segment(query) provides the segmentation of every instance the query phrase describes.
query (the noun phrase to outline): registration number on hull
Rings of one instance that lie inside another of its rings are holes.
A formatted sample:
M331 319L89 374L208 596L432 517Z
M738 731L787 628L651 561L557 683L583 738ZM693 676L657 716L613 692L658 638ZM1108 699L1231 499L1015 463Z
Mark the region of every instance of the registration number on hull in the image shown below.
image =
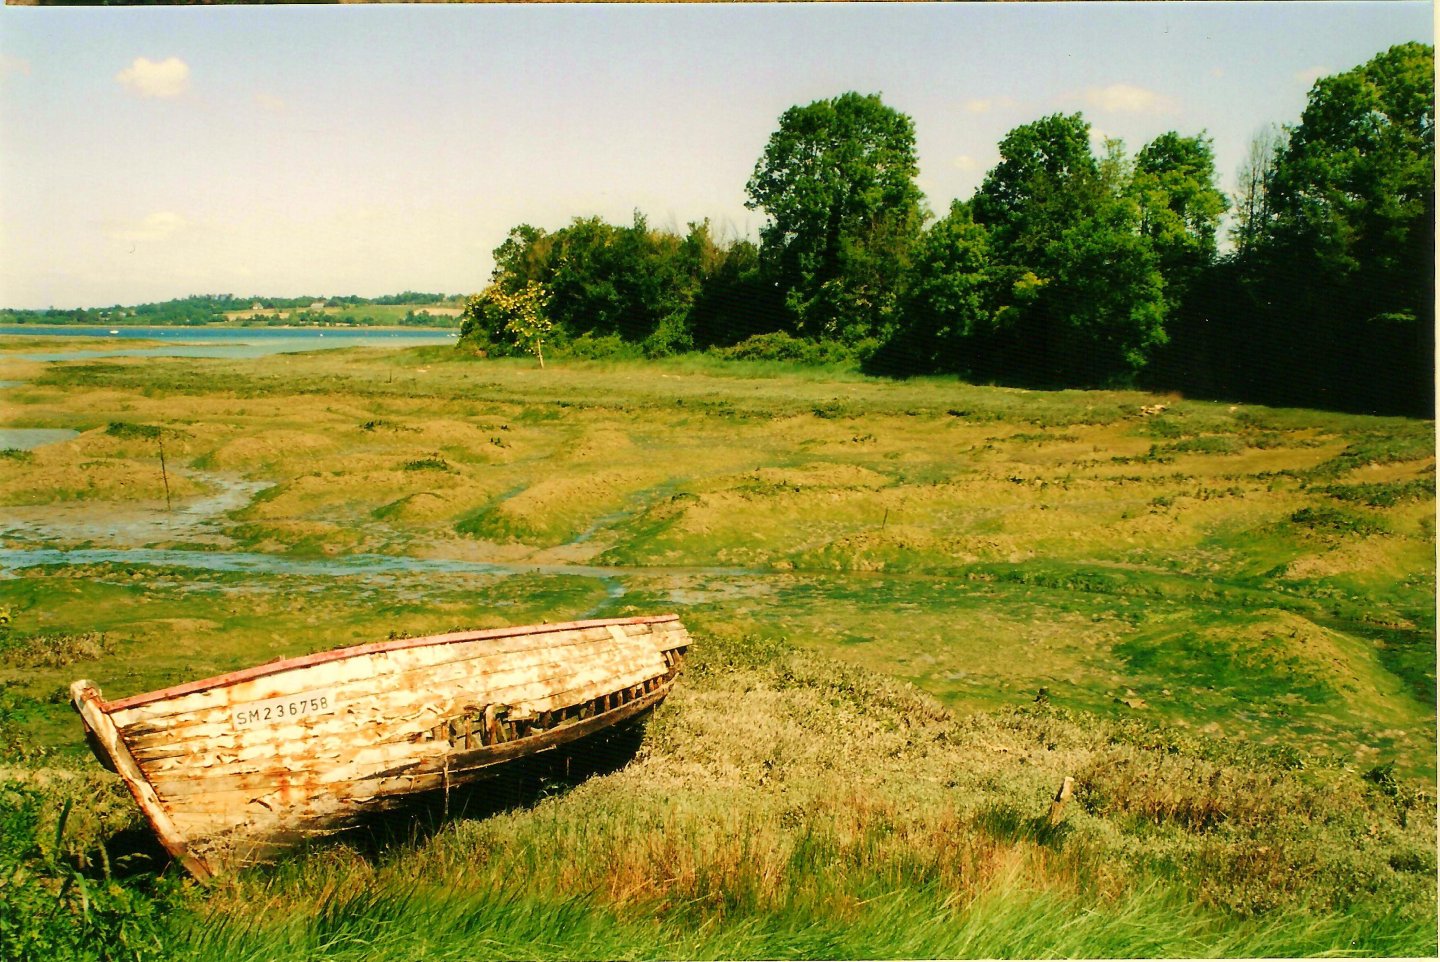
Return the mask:
M334 689L324 689L305 692L233 706L231 717L235 728L247 728L279 724L310 716L333 713L336 709L336 693Z

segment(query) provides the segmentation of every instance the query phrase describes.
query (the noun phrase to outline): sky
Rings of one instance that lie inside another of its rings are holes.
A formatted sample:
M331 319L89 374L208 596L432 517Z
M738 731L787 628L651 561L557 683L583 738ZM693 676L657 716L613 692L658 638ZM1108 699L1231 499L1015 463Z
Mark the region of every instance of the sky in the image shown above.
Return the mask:
M1434 40L1429 2L1364 2L1000 4L373 5L92 8L0 7L0 307L107 307L203 293L282 296L479 291L489 278L493 251L520 222L555 230L581 215L627 224L638 209L653 226L677 229L708 217L721 236L756 238L765 214L745 208L745 184L784 110L851 90L876 94L915 120L921 187L937 214L971 194L998 159L997 143L1014 127L1051 113L1082 111L1100 136L1120 137L1132 154L1165 130L1212 136L1221 188L1229 191L1253 136L1268 124L1297 123L1314 79L1354 67L1398 42Z

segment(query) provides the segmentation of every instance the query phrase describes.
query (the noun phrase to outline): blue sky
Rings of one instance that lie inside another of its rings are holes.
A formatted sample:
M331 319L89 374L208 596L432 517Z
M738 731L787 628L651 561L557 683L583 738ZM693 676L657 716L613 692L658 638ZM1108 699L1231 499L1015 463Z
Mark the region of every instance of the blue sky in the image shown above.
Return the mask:
M637 208L655 225L676 227L707 217L723 231L755 237L764 215L744 208L744 184L784 109L851 90L875 93L916 120L921 187L936 212L971 193L998 158L995 146L1009 129L1051 112L1081 110L1099 133L1122 138L1132 153L1166 129L1213 136L1221 185L1228 190L1253 134L1267 123L1297 122L1314 77L1352 67L1395 43L1433 38L1432 7L1425 2L1147 4L481 5L126 8L0 8L0 307L95 306L205 293L375 295L407 289L464 292L484 287L493 250L517 222L557 228L574 216L597 214L624 223Z

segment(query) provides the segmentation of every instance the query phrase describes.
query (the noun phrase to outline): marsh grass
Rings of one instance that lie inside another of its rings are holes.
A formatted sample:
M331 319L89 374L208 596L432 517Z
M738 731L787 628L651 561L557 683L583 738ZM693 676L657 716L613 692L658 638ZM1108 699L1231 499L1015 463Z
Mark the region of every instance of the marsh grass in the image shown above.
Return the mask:
M67 633L13 634L7 632L0 635L0 662L20 668L55 668L69 666L79 662L92 661L113 653L115 649L115 642L102 632Z
M788 646L782 639L700 628L684 682L651 722L637 760L615 772L536 794L520 806L482 818L450 819L408 841L400 824L380 848L354 842L325 845L208 888L169 887L122 876L110 896L138 902L105 924L147 925L168 957L192 959L635 958L773 958L1263 956L1335 953L1430 955L1434 950L1432 797L1404 788L1388 773L1360 775L1300 756L1136 723L1117 724L1046 705L958 717L910 686ZM115 830L105 819L65 831L61 848L39 841L11 857L35 870L65 851L73 869L95 884L105 875L92 840ZM72 776L26 792L30 838L56 838L56 813L95 789ZM1064 773L1076 776L1076 799L1056 825L1046 817L1050 795Z
M205 958L734 957L1434 954L1434 437L1432 423L1209 404L1128 392L1044 392L974 386L944 378L881 382L847 369L692 355L643 364L622 358L481 361L426 347L403 352L340 351L249 361L82 362L48 366L22 393L28 424L82 428L81 436L6 464L0 498L43 521L49 511L152 511L158 483L150 437L111 434L110 422L163 429L179 506L198 502L216 473L268 485L250 503L217 518L202 550L336 561L333 574L237 573L119 563L22 569L0 584L16 638L107 638L85 671L119 696L333 645L466 628L677 609L698 637L688 677L655 718L635 764L485 819L457 819L407 841L328 846L202 892L183 886L162 938L171 955ZM0 665L0 732L26 786L43 782L38 848L16 858L38 874L64 798L73 798L65 857L89 880L103 877L96 842L129 829L76 821L90 769L62 692L85 645L49 643ZM346 574L345 556L365 552L489 561L542 569L513 575ZM1064 775L1077 791L1058 826L1045 813ZM7 545L45 545L18 524ZM601 575L556 566L613 565Z

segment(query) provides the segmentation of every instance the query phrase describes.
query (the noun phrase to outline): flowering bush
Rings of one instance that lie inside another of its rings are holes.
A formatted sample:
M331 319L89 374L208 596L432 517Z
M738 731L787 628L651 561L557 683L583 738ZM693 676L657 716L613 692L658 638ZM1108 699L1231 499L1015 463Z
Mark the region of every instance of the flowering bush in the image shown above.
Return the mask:
M484 292L470 296L467 300L461 326L461 339L474 344L481 343L500 353L532 353L544 368L542 343L550 336L554 325L545 312L550 296L542 284L530 280L523 289L512 293L493 283Z

